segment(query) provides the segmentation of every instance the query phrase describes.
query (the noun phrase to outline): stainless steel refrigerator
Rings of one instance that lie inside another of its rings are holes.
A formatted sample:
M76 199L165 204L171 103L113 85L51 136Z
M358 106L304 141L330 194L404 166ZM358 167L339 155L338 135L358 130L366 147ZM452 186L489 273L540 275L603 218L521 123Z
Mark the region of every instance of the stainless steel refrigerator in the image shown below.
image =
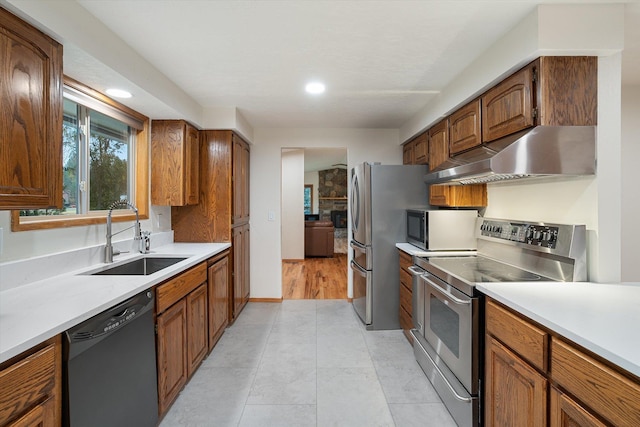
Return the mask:
M372 330L391 329L399 329L399 258L395 244L406 241L406 209L424 207L428 206L428 188L424 181L424 176L427 172L427 166L409 165L385 165L364 163L351 169L350 217L352 230L350 244L353 256L350 265L353 288L353 307L368 329Z

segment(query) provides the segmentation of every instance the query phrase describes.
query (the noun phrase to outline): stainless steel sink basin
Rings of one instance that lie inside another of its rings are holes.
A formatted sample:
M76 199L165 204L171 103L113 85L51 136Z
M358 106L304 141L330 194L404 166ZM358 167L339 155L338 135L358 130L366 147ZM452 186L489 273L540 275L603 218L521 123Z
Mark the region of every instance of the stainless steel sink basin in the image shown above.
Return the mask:
M99 270L87 273L89 275L149 275L187 259L187 257L143 257L116 266L103 268Z

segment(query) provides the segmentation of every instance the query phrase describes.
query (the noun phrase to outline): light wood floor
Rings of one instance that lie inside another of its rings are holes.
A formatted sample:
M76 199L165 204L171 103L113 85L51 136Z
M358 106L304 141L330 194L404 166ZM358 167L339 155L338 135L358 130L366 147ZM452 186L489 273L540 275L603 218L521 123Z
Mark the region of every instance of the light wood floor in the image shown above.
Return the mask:
M307 258L303 260L282 260L283 299L347 299L347 254L336 253L333 258Z

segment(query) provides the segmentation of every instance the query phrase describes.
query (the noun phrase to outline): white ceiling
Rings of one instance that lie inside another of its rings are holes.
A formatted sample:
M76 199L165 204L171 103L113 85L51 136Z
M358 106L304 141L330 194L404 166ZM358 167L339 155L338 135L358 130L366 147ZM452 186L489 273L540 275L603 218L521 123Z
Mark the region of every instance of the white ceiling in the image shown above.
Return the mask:
M505 0L485 1L403 1L313 0L303 1L126 0L76 0L80 4L202 108L236 107L253 128L308 127L399 128L426 105L473 60L532 11L538 3L587 3L583 0L566 1ZM110 85L109 80L126 84L116 72L104 72L80 49L70 43L65 46L65 67L72 67L75 74L83 74L82 81L100 90ZM640 84L640 6L627 4L627 37L634 38L623 55L624 82ZM155 119L172 111L148 93L133 93L137 97L127 103ZM326 94L314 97L303 92L305 83L315 78L327 84ZM7 0L20 7L21 0ZM602 0L598 3L612 3L616 1Z

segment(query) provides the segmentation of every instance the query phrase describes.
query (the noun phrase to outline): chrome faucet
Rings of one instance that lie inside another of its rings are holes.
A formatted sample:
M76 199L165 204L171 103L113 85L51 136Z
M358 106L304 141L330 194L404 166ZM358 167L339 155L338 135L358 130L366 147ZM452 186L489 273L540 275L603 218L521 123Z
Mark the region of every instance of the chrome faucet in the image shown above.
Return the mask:
M134 234L134 240L140 241L142 237L140 226L138 211L136 207L127 200L119 200L110 205L106 223L106 234L105 257L105 263L113 263L113 256L122 253L118 249L113 249L111 240L113 236L129 229L135 227ZM112 223L111 218L113 209L117 207L124 207L128 207L133 210L136 216L135 224L115 233L112 233ZM138 248L142 253L141 247Z

